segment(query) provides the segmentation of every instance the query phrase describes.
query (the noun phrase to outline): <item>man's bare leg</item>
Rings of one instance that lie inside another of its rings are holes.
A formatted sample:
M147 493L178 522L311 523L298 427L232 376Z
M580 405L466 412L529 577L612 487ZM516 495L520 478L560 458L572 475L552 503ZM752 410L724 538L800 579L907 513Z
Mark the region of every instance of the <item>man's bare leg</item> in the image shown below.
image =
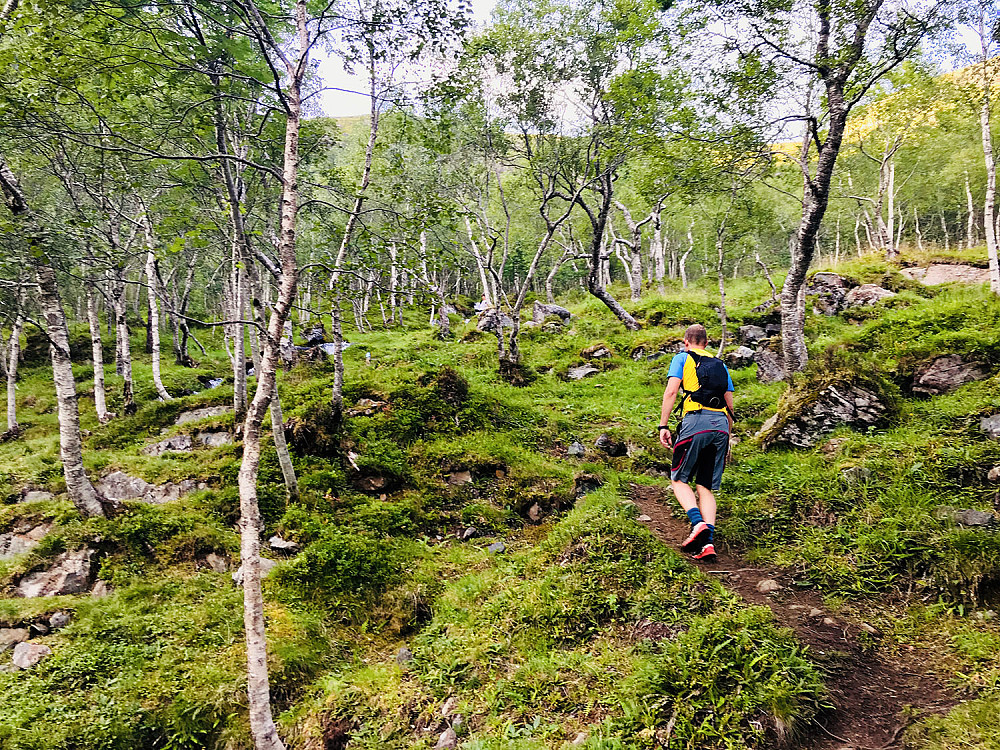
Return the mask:
M717 504L713 492L708 488L701 485L696 485L698 500L698 505L703 518L709 525L714 526L716 521L717 509Z
M687 511L699 506L694 492L688 484L680 481L672 481L671 486L675 496L684 510Z

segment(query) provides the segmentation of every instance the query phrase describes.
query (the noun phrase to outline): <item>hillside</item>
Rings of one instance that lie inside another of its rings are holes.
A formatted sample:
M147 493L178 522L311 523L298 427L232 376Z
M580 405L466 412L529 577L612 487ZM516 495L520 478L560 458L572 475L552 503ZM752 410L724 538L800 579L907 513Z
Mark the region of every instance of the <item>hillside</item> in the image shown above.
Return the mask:
M1000 443L987 418L1000 412L1000 302L981 285L926 286L868 255L836 268L847 287L870 282L895 293L876 303L807 318L811 368L792 385L759 382L757 364L734 370L739 441L720 494L720 561L695 566L677 551L684 519L669 493L669 456L656 442L659 407L670 357L688 324L702 320L717 338L716 293L708 283L650 293L630 308L644 329L627 333L594 299L568 295L571 325L526 328L521 343L534 380L517 389L496 377L496 340L455 317L456 340L439 342L418 311L403 329L349 336L345 395L349 415L340 431L328 420L333 365L304 363L281 375L280 386L302 498L287 505L273 449L262 461L260 495L273 569L265 582L272 690L282 735L293 748L521 748L995 747L998 732L1000 537L996 536ZM0 745L6 750L73 748L248 748L240 588L232 580L239 562L237 472L240 451L225 407L232 401L232 376L221 341L205 333L209 354L193 369L164 367L172 402L155 402L147 363L136 364L139 412L101 427L94 416L89 366L76 365L89 472L108 490L133 497L113 519L82 519L64 498L50 369L30 332L18 400L25 435L0 445L0 649L19 640L40 649L36 666L17 670L9 648L0 653ZM751 312L771 293L764 279L735 280L728 291L730 330L774 323L772 312ZM863 420L856 392L851 420L817 416L832 389L866 392L879 407ZM820 308L838 294L820 275L810 288ZM586 363L597 372L574 381L568 371Z

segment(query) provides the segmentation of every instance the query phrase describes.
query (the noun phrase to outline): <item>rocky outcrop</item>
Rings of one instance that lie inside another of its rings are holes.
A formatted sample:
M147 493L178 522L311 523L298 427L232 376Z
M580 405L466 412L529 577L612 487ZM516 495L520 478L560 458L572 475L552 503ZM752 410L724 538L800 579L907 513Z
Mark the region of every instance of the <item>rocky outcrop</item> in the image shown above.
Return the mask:
M175 483L169 482L162 485L152 485L139 478L118 471L107 475L99 480L95 486L99 493L110 501L118 502L126 500L138 500L153 504L162 504L173 501L190 492L197 490L207 489L208 484L192 479L188 479Z
M882 423L890 410L873 390L849 383L838 382L825 385L814 394L793 393L779 405L778 413L764 424L757 436L764 449L776 445L785 445L798 448L812 448L827 434L842 426L849 426L856 429L866 429Z
M545 304L535 300L533 307L532 314L532 321L538 325L542 325L549 316L557 316L563 324L568 323L572 316L567 309L555 304Z
M614 355L613 351L608 347L602 344L596 344L581 351L579 355L586 359L591 360L612 358Z
M567 378L571 380L580 380L599 373L601 371L592 365L588 364L570 368L567 372Z
M24 627L17 627L13 628L0 628L0 653L13 648L18 644L27 641L30 637L30 632L28 628Z
M233 437L230 433L221 431L217 432L199 431L194 436L195 441L209 448L213 448L225 446L233 443Z
M213 418L217 418L226 414L231 411L230 407L223 405L215 406L201 408L184 412L179 415L175 423L177 425L181 425L206 419Z
M916 371L912 388L914 394L933 396L952 391L965 384L985 379L989 374L988 368L983 363L966 361L960 354L951 354L937 358L921 367Z
M923 284L928 286L954 282L974 284L983 284L989 282L989 271L985 268L980 268L966 264L953 264L937 263L925 268L917 267L901 269L901 273L908 278L919 281Z
M43 490L31 489L25 488L22 492L22 502L31 502L46 501L54 499L53 493Z
M767 349L761 349L754 353L754 361L757 365L757 378L760 383L771 383L781 381L784 377L784 373L779 356L775 353Z
M726 354L724 359L727 366L733 369L742 369L751 366L755 359L756 352L752 349L746 346L741 346L736 349Z
M830 316L838 314L843 308L849 289L848 285L844 278L838 274L827 272L820 272L813 275L806 286L806 294L815 297L813 305L815 314Z
M996 440L1000 440L1000 414L990 416L982 417L980 421L980 429L991 439Z
M896 296L896 293L874 284L864 284L850 290L847 294L843 301L843 305L844 309L866 306L873 306L882 300L887 298Z
M79 594L89 589L93 578L92 562L96 552L88 547L83 549L67 552L56 558L54 565L46 569L28 573L22 577L17 587L18 594L25 598L36 598L63 595Z
M10 532L0 535L0 560L28 552L38 545L41 540L52 528L52 523L30 524L31 523L18 526Z
M760 341L768 337L768 335L764 328L754 325L741 326L738 330L738 340L748 346L752 346L756 344Z
M30 669L52 654L51 648L42 644L24 642L18 644L14 649L12 660L12 664L19 669L24 670Z
M141 450L143 454L151 456L159 456L166 452L188 452L192 450L193 446L193 438L189 435L177 435L147 446Z

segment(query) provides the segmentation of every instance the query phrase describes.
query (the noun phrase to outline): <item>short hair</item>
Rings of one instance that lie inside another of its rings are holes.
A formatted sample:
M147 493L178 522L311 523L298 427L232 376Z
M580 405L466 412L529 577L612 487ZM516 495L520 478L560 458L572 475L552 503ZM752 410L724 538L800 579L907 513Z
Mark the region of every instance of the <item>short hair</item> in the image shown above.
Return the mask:
M706 328L700 324L694 324L687 328L683 339L695 345L707 345L708 341Z

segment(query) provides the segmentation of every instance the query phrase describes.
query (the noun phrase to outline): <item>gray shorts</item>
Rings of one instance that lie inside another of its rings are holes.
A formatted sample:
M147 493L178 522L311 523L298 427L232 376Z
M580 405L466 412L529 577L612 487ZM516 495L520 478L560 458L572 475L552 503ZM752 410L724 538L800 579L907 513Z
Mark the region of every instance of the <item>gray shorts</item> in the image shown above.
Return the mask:
M714 491L720 488L729 447L729 429L728 420L724 413L699 411L686 415L674 442L671 475L671 480L689 483L693 479L697 485L705 487Z

